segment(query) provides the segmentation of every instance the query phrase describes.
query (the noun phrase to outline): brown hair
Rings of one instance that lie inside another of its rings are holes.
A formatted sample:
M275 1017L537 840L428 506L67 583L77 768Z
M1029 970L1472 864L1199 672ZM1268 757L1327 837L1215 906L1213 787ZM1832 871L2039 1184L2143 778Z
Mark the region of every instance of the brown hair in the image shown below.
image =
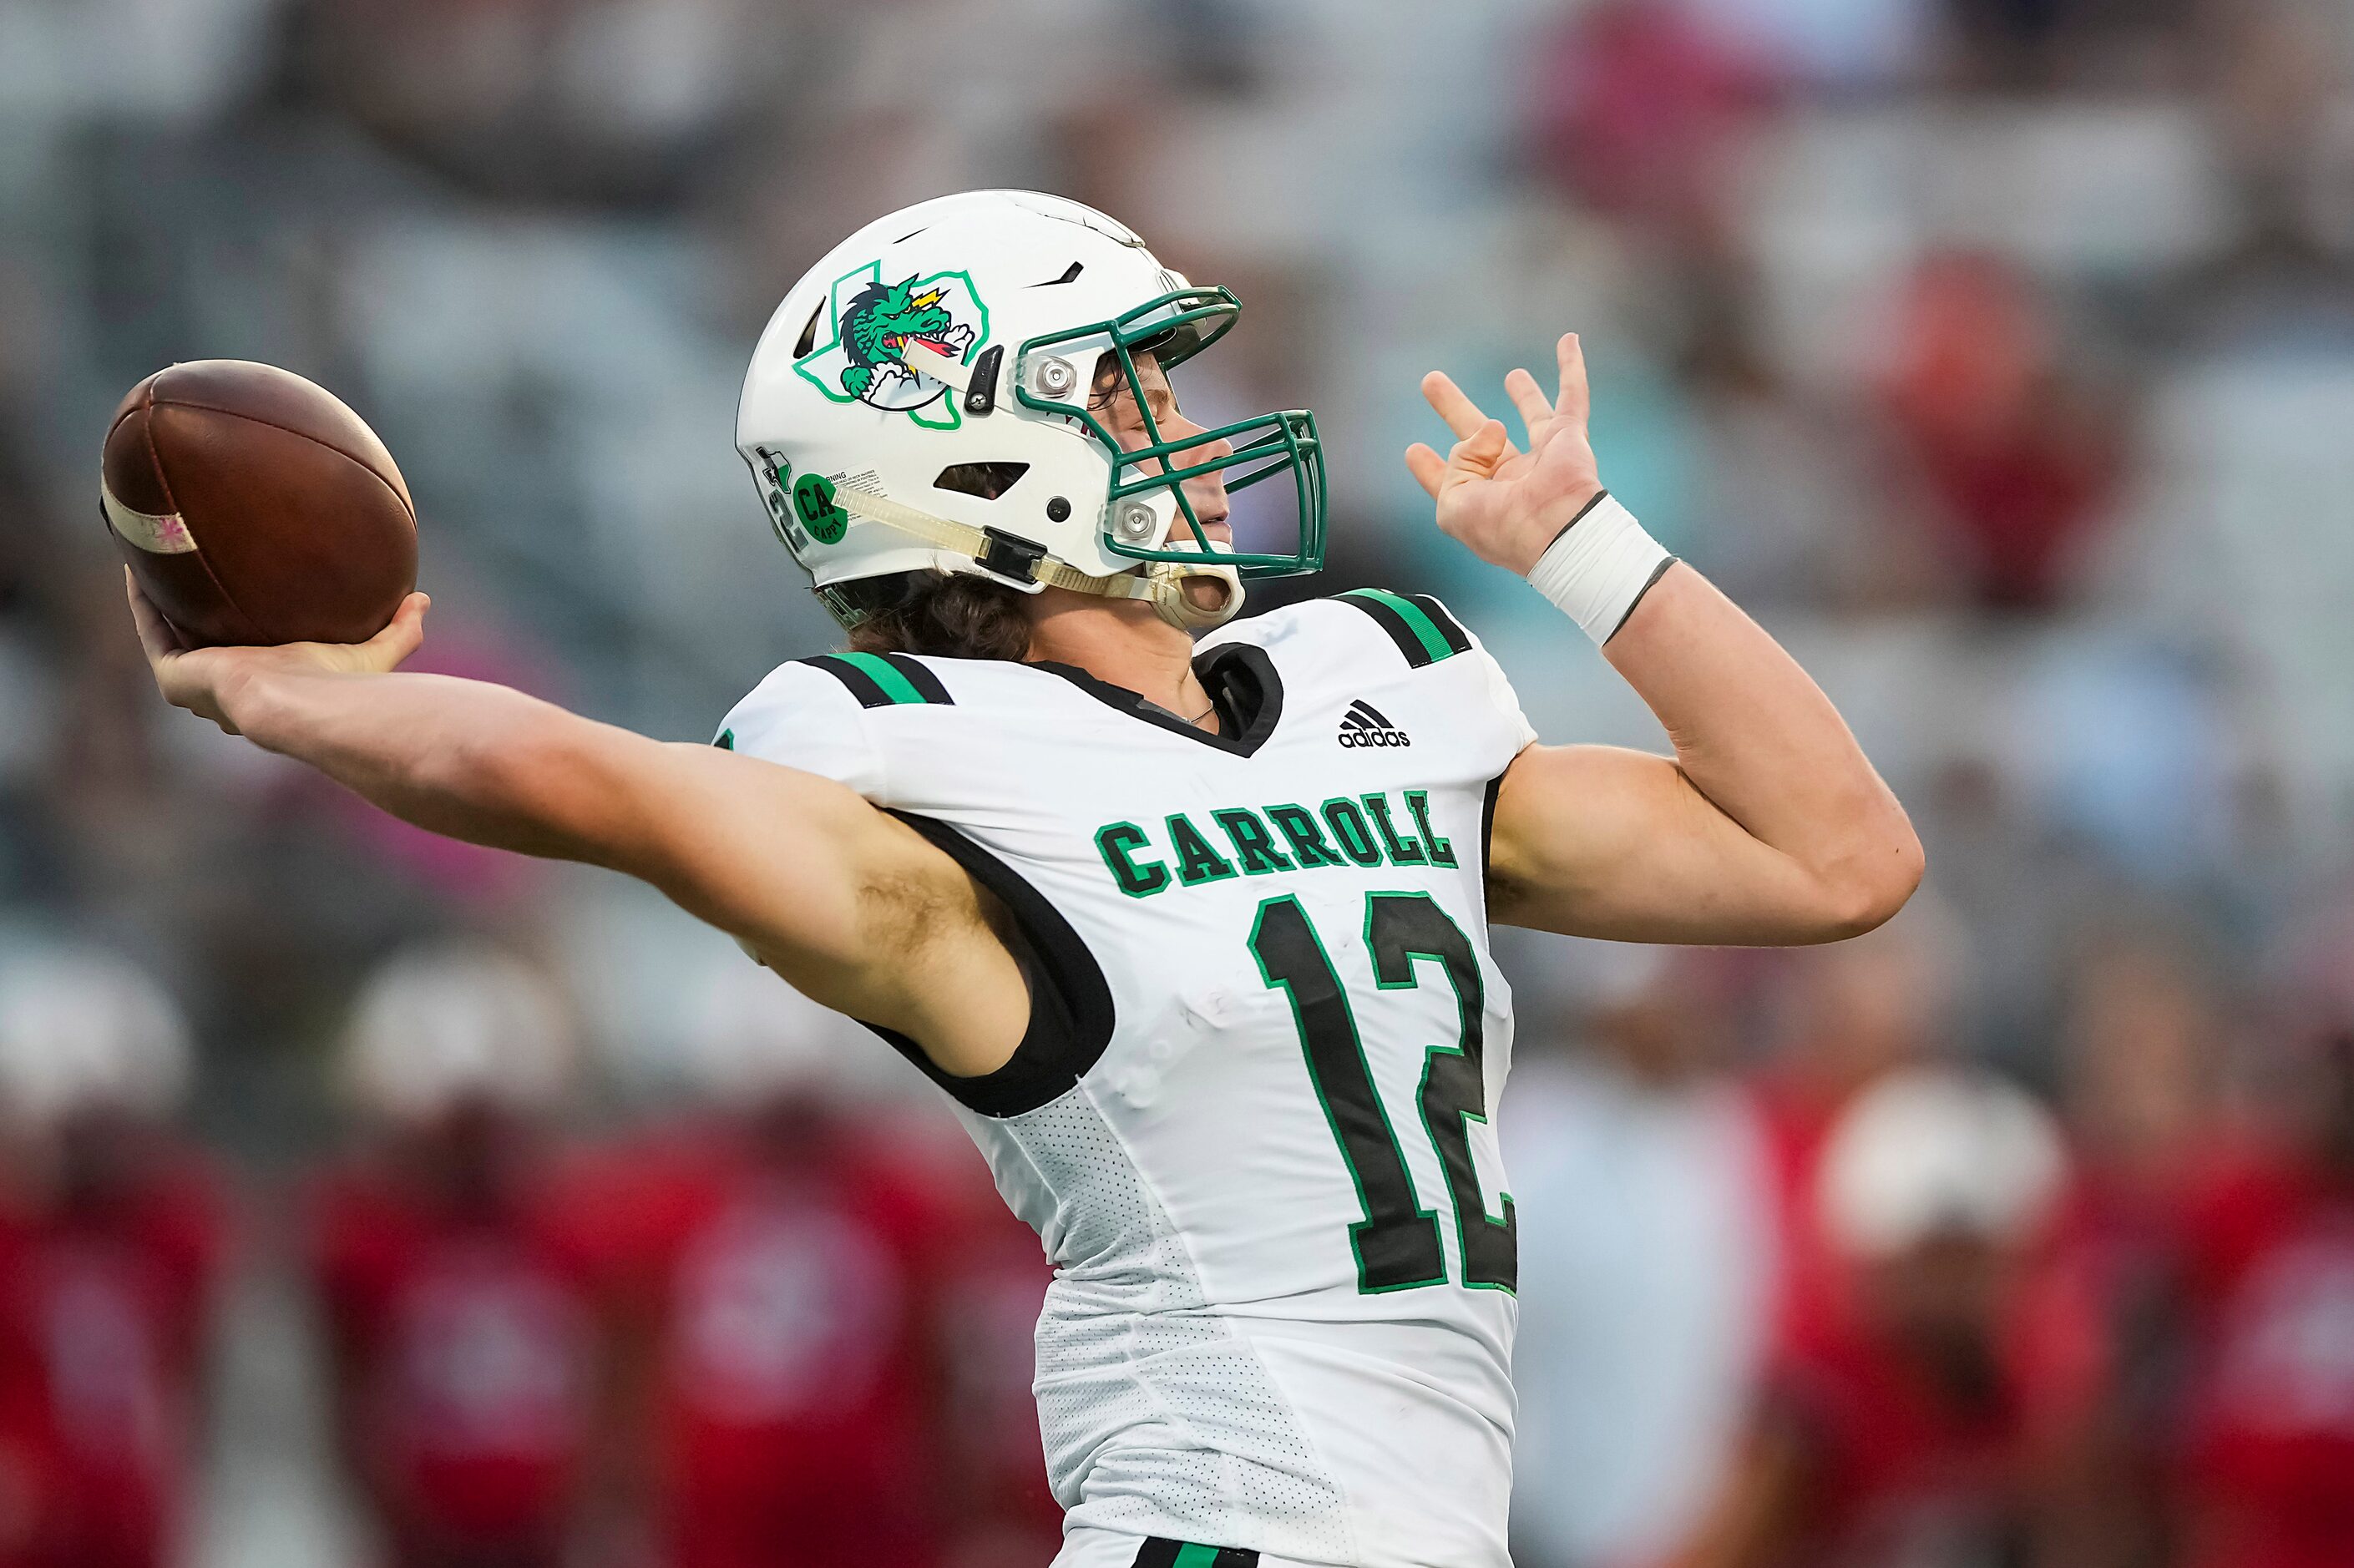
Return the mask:
M849 632L849 644L854 652L893 652L969 659L1023 660L1030 651L1031 627L1023 601L1026 597L1012 586L975 576L928 571L911 575L907 592L888 606L875 610Z

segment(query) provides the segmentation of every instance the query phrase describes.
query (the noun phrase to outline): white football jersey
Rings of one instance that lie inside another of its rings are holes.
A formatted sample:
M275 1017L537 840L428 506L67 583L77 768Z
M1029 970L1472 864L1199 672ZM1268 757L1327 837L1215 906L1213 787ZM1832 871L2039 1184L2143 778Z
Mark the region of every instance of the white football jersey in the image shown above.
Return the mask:
M1206 639L1195 662L1225 726L1216 736L1077 670L1054 665L849 653L782 665L729 715L720 744L838 779L910 821L1002 899L1027 937L1034 1020L1009 1065L982 1078L950 1079L896 1040L955 1098L1008 1203L1039 1232L1056 1270L1037 1333L1036 1392L1052 1488L1069 1511L1064 1563L1248 1563L1252 1555L1365 1568L1502 1568L1507 1559L1516 1230L1490 1119L1509 1067L1510 993L1488 954L1483 859L1498 779L1532 735L1500 668L1434 599L1363 590L1238 621Z

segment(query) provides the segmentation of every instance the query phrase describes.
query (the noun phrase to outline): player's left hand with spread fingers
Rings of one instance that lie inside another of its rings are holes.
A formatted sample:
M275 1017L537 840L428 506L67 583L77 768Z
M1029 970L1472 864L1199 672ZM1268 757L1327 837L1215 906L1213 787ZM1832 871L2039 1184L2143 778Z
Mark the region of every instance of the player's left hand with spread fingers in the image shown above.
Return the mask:
M1443 460L1430 446L1416 442L1405 453L1408 470L1436 502L1439 527L1487 561L1525 576L1558 535L1603 491L1588 437L1589 395L1582 348L1575 334L1558 340L1559 389L1550 402L1531 373L1517 368L1507 376L1503 389L1526 427L1527 450L1514 446L1502 421L1486 415L1445 373L1433 371L1421 383L1422 392L1458 440Z
M126 591L138 635L160 692L167 701L213 721L229 734L240 733L227 710L236 692L259 673L275 671L338 674L383 674L399 667L421 643L423 620L430 601L423 593L410 593L384 630L365 642L351 644L301 642L265 647L189 647L125 571Z

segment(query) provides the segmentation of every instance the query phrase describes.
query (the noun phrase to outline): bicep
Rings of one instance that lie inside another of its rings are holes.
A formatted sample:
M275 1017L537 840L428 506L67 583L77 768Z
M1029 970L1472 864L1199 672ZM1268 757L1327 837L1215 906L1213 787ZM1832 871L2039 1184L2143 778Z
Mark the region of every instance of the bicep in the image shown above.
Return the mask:
M706 746L666 744L599 726L601 734L578 739L569 755L546 763L546 815L590 848L581 857L650 883L691 914L740 938L790 982L822 1004L905 1031L937 1047L942 1030L926 998L1026 993L969 876L947 855L842 783L814 774Z
M1760 841L1703 795L1677 764L1667 758L1617 747L1530 746L1508 768L1500 789L1491 838L1489 876L1491 911L1499 923L1611 940L1709 945L1773 945L1826 940L1847 934L1829 919L1825 891L1794 858Z

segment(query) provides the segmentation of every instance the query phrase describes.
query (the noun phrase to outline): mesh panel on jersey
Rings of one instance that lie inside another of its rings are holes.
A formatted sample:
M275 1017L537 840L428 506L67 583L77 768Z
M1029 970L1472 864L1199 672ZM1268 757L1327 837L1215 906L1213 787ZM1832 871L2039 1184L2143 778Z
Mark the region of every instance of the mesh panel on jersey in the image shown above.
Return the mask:
M1053 1213L1042 1226L1059 1266L1037 1329L1037 1394L1051 1483L1078 1525L1239 1544L1320 1561L1351 1561L1356 1554L1343 1496L1249 1342L1213 1311L1181 1237L1135 1168L1126 1146L1080 1087L1039 1109L1000 1120L967 1123L980 1139L1015 1145L1052 1198Z

